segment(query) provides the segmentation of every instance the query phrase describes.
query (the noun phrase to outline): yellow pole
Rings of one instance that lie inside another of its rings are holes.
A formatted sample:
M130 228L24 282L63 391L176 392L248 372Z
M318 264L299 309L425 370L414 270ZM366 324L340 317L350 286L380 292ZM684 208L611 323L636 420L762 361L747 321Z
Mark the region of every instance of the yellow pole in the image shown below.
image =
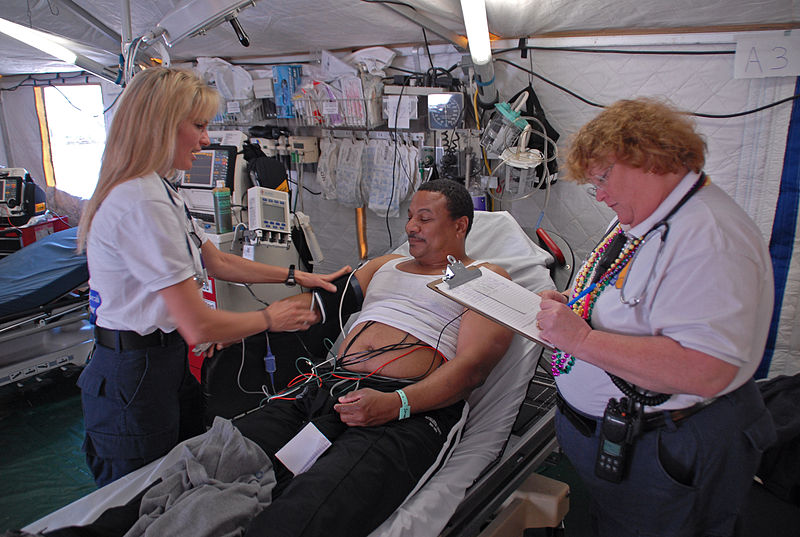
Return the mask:
M355 209L356 213L356 222L357 240L359 256L359 260L366 260L368 252L366 229L366 214L365 207L360 207Z

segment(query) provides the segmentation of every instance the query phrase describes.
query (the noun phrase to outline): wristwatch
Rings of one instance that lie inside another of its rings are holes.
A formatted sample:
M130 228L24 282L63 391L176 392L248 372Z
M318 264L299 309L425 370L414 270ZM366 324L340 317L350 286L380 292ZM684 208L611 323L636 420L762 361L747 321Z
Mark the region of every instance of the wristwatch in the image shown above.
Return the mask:
M284 283L288 286L295 286L297 282L296 283L295 276L295 266L296 265L292 264L289 267L288 274L287 278Z

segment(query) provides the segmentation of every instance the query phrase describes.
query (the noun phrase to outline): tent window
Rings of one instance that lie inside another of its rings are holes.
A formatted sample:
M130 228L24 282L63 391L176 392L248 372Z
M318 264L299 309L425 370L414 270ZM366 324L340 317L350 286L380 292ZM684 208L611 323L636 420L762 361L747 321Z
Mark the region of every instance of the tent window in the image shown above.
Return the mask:
M57 189L85 199L91 198L98 178L106 137L101 89L99 85L84 85L49 86L44 88L45 107Z

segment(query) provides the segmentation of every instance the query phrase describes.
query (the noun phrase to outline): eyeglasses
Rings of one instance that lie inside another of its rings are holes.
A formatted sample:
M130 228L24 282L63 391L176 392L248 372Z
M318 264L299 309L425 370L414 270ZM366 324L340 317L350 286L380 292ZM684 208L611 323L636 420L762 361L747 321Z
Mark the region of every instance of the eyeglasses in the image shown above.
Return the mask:
M586 178L589 183L585 186L587 193L591 196L595 198L598 190L605 191L605 186L612 171L615 163L612 163L601 175Z

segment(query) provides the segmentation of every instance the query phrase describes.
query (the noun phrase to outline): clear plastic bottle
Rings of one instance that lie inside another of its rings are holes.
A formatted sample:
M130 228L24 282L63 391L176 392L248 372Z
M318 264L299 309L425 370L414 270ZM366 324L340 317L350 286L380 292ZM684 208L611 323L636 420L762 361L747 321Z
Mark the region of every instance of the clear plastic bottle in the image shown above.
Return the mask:
M527 122L521 118L520 110L524 106L528 96L527 92L523 92L512 105L508 103L497 103L495 106L497 113L493 115L490 121L484 130L480 144L486 149L488 158L498 158L504 150L515 145Z
M224 181L220 180L216 182L216 187L212 190L214 209L214 214L217 234L227 233L232 231L232 223L231 198L230 189L226 187Z

